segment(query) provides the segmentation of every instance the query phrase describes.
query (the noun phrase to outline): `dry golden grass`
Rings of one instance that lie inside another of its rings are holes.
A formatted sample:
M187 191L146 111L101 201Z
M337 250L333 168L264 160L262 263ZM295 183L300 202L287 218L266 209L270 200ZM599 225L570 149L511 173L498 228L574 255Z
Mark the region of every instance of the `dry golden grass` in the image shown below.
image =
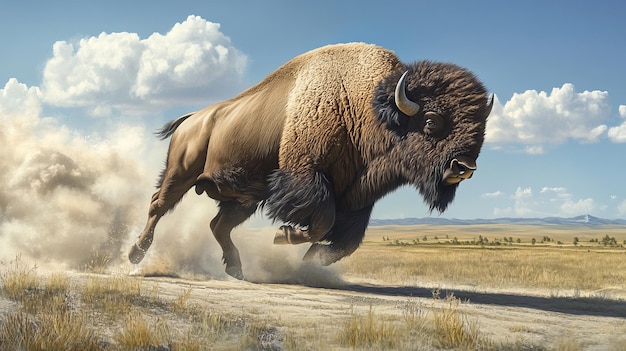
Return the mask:
M444 348L469 349L477 349L481 342L480 332L477 323L468 321L466 317L458 311L458 306L460 301L452 296L448 296L446 299L448 303L433 315L434 336L438 347ZM479 349L485 349L484 345Z
M114 339L121 348L126 349L136 349L157 348L167 344L171 340L171 336L167 324L160 320L152 324L138 313L126 314L125 322L121 329L116 332Z
M381 280L392 283L409 284L425 280L485 287L520 287L556 290L570 289L577 290L599 290L605 288L616 288L626 290L626 262L623 258L626 251L623 247L605 247L600 242L605 235L614 236L619 243L626 237L626 230L601 231L591 234L589 229L583 233L562 230L558 232L559 241L571 243L559 245L554 238L548 243L531 245L530 241L533 237L540 239L549 234L554 237L553 230L546 234L531 232L528 227L518 228L511 226L509 231L501 231L497 228L477 226L472 233L463 232L464 237L454 231L456 227L445 230L441 227L419 226L410 231L403 227L401 232L394 227L384 229L376 226L373 233L369 233L364 244L357 253L343 261L343 269L350 275ZM461 242L475 240L481 236L493 244L451 244L455 237ZM573 237L586 238L578 246L573 245ZM599 239L600 243L588 242L592 239ZM428 240L423 240L424 233L428 233ZM501 244L495 245L496 239ZM508 242L510 236L512 243Z
M15 300L21 300L27 292L37 288L39 285L39 278L36 272L36 266L30 266L22 261L21 257L18 255L15 260L9 263L8 267L0 276L2 280L2 291L11 298Z
M396 328L393 324L374 314L371 305L368 313L364 316L357 313L353 312L351 317L348 318L343 331L340 335L340 344L353 348L369 348L392 349L396 348L398 340L398 332Z
M172 301L165 302L159 297L158 286L144 290L142 279L125 276L89 276L82 285L72 286L68 277L63 274L52 274L45 281L38 276L36 267L27 265L18 256L1 274L0 295L19 303L19 310L0 317L0 350L90 350L125 349L204 350L209 344L214 349L255 349L261 341L271 339L272 332L265 323L238 316L234 316L205 311L204 307L188 304L192 288L186 289ZM169 319L189 325L186 329L170 329ZM103 326L112 327L116 332L109 337L98 332Z

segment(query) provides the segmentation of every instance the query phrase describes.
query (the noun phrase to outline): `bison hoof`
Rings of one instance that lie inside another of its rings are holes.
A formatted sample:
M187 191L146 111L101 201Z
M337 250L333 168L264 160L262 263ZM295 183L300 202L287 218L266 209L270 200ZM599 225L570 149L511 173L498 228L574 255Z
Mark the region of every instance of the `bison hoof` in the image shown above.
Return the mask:
M310 238L307 232L300 229L294 228L291 226L285 226L280 227L275 233L274 244L280 245L285 244L299 244L309 242Z
M303 257L303 261L314 262L324 266L327 266L341 259L344 255L330 245L326 245L315 243L309 249Z
M130 252L128 256L131 263L136 264L140 263L143 259L145 257L146 251L139 247L138 244L134 244L132 247Z
M225 270L227 274L239 280L243 280L245 279L243 274L241 266L227 266Z

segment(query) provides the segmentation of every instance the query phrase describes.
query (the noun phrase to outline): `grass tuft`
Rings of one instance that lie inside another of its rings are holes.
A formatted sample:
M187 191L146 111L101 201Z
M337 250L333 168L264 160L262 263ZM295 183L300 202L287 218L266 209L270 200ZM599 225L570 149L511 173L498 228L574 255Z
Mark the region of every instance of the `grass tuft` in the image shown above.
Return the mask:
M38 266L34 265L29 265L22 261L21 256L18 255L14 260L9 263L8 267L0 276L2 284L1 291L3 295L8 297L13 300L18 301L22 300L23 297L31 291L37 289L39 286L39 278L36 272Z
M477 323L468 321L466 317L458 311L458 306L460 302L457 298L451 295L446 298L447 305L442 308L437 312L435 312L433 317L434 335L436 341L439 347L446 348L476 349L480 341L480 335L479 328Z
M167 344L170 339L170 334L166 324L159 320L155 325L151 325L145 318L135 313L131 313L127 315L123 328L117 332L114 337L115 341L124 349L133 349L158 348Z
M396 328L391 323L387 322L381 317L375 314L371 305L369 310L365 316L357 313L353 310L352 314L347 320L344 326L343 332L340 339L342 345L354 348L360 348L364 347L371 348L396 348L397 334Z

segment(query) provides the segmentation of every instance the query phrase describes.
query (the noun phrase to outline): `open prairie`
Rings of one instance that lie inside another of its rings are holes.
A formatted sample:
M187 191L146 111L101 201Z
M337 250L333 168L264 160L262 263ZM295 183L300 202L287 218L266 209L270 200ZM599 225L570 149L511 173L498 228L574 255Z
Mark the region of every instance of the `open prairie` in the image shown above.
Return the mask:
M241 249L248 281L237 281L220 274L204 275L177 269L155 257L139 269L113 257L100 267L95 265L79 271L51 271L19 257L0 266L0 349L56 349L62 345L65 349L238 350L258 349L275 350L381 349L416 350L449 349L507 350L625 350L626 344L626 229L615 227L570 227L498 225L444 226L421 225L370 227L363 245L350 257L330 267L301 263L299 257L305 247L271 246L271 230L240 229L234 236L235 241L248 242Z

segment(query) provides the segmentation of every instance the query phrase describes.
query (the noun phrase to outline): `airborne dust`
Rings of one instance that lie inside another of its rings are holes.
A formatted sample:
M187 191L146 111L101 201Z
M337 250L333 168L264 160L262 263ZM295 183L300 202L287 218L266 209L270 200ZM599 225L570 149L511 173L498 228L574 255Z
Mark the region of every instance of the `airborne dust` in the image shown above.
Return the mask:
M227 279L221 259L222 253L208 226L217 209L214 201L190 191L176 208L162 219L156 229L154 242L143 262L135 267L127 259L128 249L144 226L150 198L155 189L154 185L165 159L168 142L158 141L146 126L120 123L112 124L97 133L87 134L69 129L52 118L39 118L40 111L36 110L0 111L0 144L2 148L0 154L0 262L6 264L18 256L44 270L100 271L114 273L172 275L196 279ZM257 227L246 223L233 231L233 240L240 250L246 279L259 282L291 282L312 285L332 285L341 281L334 269L305 264L300 260L308 246L276 246L272 244L275 226ZM262 222L258 213L254 222Z

